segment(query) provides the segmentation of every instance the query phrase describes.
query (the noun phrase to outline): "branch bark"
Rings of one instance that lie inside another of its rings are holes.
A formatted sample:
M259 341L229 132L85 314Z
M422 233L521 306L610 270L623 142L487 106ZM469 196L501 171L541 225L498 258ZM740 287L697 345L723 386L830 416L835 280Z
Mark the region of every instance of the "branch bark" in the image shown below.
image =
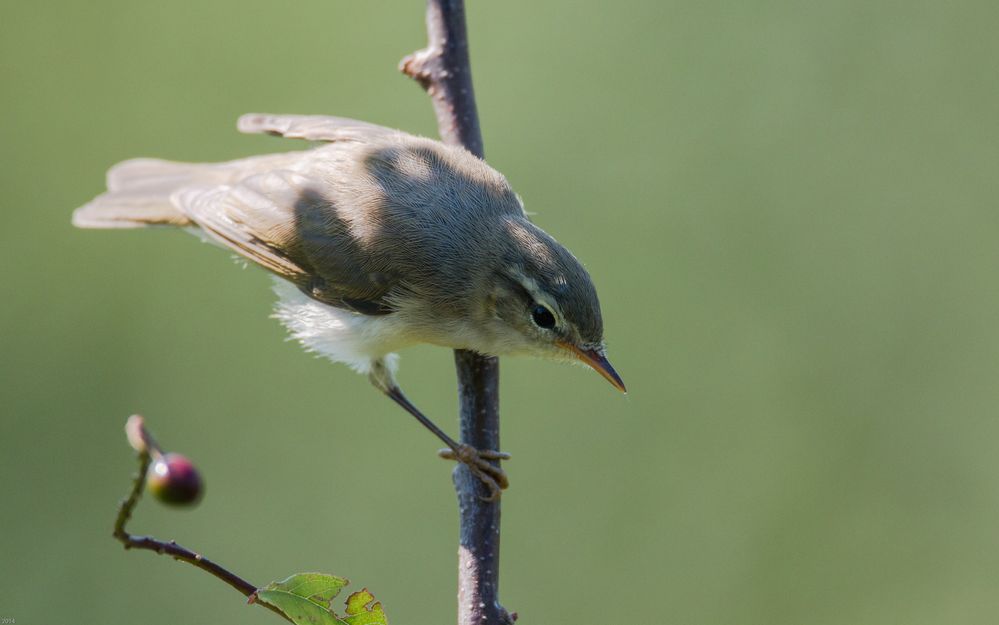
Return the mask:
M420 84L431 97L438 122L439 134L446 143L460 145L480 158L485 155L473 89L463 0L428 0L426 15L428 46L402 59L400 69ZM481 481L472 475L466 466L460 464L455 468L454 481L459 504L460 528L458 599L458 625L511 625L516 619L516 613L509 613L498 601L501 498L486 502L489 492ZM498 359L463 350L455 350L458 386L461 441L478 449L499 450L499 364Z
M480 158L484 157L483 144L472 82L463 0L428 0L426 18L428 37L428 46L402 59L400 70L418 82L431 96L438 122L439 134L446 143L461 145Z

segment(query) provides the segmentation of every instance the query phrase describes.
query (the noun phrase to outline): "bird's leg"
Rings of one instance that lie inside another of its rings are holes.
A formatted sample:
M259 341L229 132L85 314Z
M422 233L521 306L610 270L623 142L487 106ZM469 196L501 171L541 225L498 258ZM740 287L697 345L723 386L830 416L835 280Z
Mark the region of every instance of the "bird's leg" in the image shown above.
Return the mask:
M489 501L499 498L502 489L508 488L509 482L504 470L490 462L510 459L510 454L491 450L479 450L469 445L457 442L443 431L410 402L397 385L392 384L382 389L385 394L413 416L447 445L448 449L443 450L438 454L444 458L458 461L467 465L475 476L487 485L490 491Z

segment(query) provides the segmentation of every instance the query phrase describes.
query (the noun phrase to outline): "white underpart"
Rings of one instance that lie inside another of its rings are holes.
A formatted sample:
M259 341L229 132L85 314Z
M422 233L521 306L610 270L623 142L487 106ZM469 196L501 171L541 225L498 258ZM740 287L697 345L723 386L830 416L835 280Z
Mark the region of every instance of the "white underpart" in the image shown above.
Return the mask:
M276 278L274 288L279 297L274 315L290 332L292 338L298 341L307 349L335 362L345 363L359 373L371 375L373 369L383 363L390 379L394 378L398 363L398 355L392 352L408 344L402 326L393 315L370 316L352 312L330 306L309 298L294 286L284 280Z
M397 315L369 316L333 307L310 298L289 282L275 276L273 289L279 298L272 316L280 321L290 332L290 339L296 340L307 350L336 363L344 363L359 373L369 376L374 385L384 391L394 386L399 357L394 351L415 343L407 336L404 323L400 322ZM222 247L199 227L187 227L183 229L204 242ZM238 261L245 262L241 257L234 257Z

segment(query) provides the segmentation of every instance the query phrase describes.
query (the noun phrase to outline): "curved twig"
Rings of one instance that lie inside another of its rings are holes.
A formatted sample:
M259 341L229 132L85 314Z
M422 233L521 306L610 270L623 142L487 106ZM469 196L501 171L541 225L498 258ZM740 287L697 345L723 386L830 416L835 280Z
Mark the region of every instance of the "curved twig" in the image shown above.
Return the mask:
M130 492L119 504L112 536L124 545L125 549L139 549L151 551L161 555L168 555L176 560L188 563L216 577L247 597L251 597L257 590L256 586L211 560L178 544L174 541L163 541L147 536L137 536L127 533L126 526L143 492L149 467L152 461L151 451L159 449L145 428L141 416L135 415L129 419L126 428L129 441L138 453L139 467L138 473L134 477ZM271 605L260 603L264 607L268 608L290 622L287 616Z

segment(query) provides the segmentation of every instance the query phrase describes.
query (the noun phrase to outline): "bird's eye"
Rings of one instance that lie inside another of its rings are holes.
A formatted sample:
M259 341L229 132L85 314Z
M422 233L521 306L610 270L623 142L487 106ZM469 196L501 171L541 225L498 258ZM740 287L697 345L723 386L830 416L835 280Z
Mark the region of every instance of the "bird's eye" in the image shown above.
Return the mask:
M553 312L545 306L540 304L536 304L531 311L532 318L535 324L541 328L550 329L554 327L556 322Z

